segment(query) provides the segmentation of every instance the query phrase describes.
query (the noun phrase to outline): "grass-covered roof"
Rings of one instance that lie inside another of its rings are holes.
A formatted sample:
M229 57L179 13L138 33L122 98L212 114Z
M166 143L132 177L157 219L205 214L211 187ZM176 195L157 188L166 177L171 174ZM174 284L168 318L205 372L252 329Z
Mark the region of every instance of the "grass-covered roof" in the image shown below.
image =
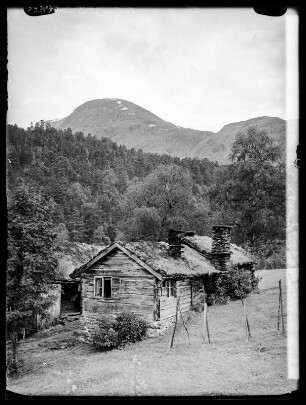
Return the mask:
M141 260L151 267L151 268L165 277L190 277L199 276L204 274L217 272L217 270L213 267L209 261L198 252L187 246L183 246L183 250L180 258L174 258L169 255L168 243L162 242L151 242L142 241L138 242L132 242L124 244L125 248L137 256Z
M104 255L113 250L112 248L123 249L130 254L139 260L144 264L164 278L170 277L173 278L190 278L212 273L218 272L211 264L209 260L202 255L197 251L187 246L183 246L183 251L180 258L174 258L169 255L168 244L164 242L142 241L137 242L118 242L114 243L108 247L103 249L94 257L80 267L75 269L73 273L69 275L73 278L78 276L104 257Z
M201 236L195 235L193 236L185 236L183 239L183 243L184 241L190 246L192 246L208 257L211 252L212 246L212 238L207 236ZM241 265L254 262L253 258L242 248L234 244L231 244L231 250L230 263L233 265Z

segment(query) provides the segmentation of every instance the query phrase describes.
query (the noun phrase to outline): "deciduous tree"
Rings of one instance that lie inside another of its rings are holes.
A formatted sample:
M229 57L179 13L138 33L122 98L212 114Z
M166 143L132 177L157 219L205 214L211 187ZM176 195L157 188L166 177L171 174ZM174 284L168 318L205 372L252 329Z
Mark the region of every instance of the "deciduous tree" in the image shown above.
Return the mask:
M18 363L18 329L33 321L33 316L38 314L43 317L47 316L46 310L52 302L41 294L47 294L56 278L55 239L56 235L53 231L53 224L51 220L51 207L47 200L33 186L22 184L11 195L8 208L8 237L7 246L8 250L7 271L7 298L6 302L7 314L7 327L13 346L13 357L16 364Z
M264 131L258 131L255 127L250 127L245 134L238 134L232 148L230 158L233 163L220 172L216 185L212 189L210 195L213 201L213 207L218 209L223 222L228 222L236 225L235 234L238 243L249 242L257 250L264 244L275 239L285 239L285 217L286 213L285 194L285 165L281 158L280 149Z

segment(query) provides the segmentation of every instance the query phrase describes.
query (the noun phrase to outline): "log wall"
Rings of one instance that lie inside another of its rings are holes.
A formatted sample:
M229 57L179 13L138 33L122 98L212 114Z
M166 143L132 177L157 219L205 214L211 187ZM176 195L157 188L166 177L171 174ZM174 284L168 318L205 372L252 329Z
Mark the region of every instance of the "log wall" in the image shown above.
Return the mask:
M81 308L84 316L97 315L101 314L108 315L116 315L125 311L133 312L144 317L149 321L154 321L154 293L155 277L118 249L116 250L98 262L81 277ZM103 298L94 296L94 276L113 277L119 277L121 281L118 298Z
M176 280L177 293L177 297L180 296L180 306L182 313L189 310L191 306L191 286L189 278L188 280ZM162 320L175 316L177 298L173 297L168 297L164 295L160 295L160 288L159 291L160 313L160 320ZM163 294L165 294L165 290L163 287Z
M196 305L202 302L203 302L203 279L194 279L196 280L192 280L191 283L192 289L191 287L192 295L192 305Z

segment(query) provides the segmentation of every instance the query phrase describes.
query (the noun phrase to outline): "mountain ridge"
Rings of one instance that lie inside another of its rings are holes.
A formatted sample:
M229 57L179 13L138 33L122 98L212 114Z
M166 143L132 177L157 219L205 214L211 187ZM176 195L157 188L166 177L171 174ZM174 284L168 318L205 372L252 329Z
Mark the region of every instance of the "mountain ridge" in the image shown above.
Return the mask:
M99 138L108 137L118 144L124 145L129 148L141 149L145 152L156 153L160 154L165 153L182 158L187 157L203 159L204 158L224 164L228 162L228 155L237 133L244 132L250 125L256 125L259 130L264 130L285 149L286 127L286 121L278 117L263 116L233 123L226 124L217 132L196 130L175 125L162 119L144 108L124 99L113 98L111 99L98 99L90 100L78 106L68 116L58 120L47 120L51 125L58 129L66 129L70 127L73 132L82 131L85 135L90 134Z

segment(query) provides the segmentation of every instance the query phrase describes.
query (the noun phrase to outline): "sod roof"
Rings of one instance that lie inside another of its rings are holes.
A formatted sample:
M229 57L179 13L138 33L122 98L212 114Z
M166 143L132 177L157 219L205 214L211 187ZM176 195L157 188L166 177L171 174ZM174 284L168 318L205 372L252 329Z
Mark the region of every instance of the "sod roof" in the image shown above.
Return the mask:
M116 249L120 249L141 265L158 278L191 278L200 276L204 274L214 273L218 272L208 259L203 256L200 252L188 246L183 246L183 251L180 258L174 258L169 255L169 250L168 243L162 242L140 241L138 242L115 242L102 250L94 257L83 265L73 271L70 275L71 279L77 277L83 272L87 270L104 257Z
M212 238L207 236L201 236L195 235L193 236L185 236L182 241L188 244L188 245L193 247L199 251L208 258L211 252L212 246ZM230 263L233 265L240 265L252 263L255 263L254 259L242 248L235 244L231 244L231 250Z

